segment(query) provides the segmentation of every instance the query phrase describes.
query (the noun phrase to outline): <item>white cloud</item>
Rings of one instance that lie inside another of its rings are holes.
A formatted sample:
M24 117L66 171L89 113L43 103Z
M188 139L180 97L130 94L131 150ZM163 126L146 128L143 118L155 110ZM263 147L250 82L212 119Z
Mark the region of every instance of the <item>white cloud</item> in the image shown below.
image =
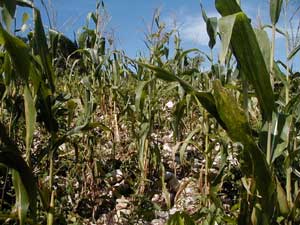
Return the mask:
M209 39L206 29L206 25L201 15L191 16L193 15L181 15L176 18L175 19L176 25L177 23L177 28L179 31L181 39L185 42L191 42L202 45L207 46ZM168 25L172 27L174 23L174 18L168 18L165 20ZM209 17L218 17L220 16L216 13L212 13L207 15Z
M203 45L207 45L209 38L206 31L206 25L201 16L199 16L193 17L189 16L185 18L183 18L182 26L179 29L180 35L181 33L181 38L185 41L190 41Z

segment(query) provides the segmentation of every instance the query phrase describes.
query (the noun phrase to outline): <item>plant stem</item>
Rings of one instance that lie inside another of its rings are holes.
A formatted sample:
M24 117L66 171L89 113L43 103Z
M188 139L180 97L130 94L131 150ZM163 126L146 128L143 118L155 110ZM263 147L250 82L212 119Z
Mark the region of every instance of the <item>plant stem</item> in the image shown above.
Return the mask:
M289 41L289 37L287 17L288 1L286 1L285 8L284 13L285 11L285 31L286 29L285 36L286 53L286 57L288 58L289 52L289 46L290 48ZM288 59L286 61L286 78L285 95L285 101L286 105L288 104L289 100L289 83L290 67L290 63Z
M248 101L248 82L246 78L247 77L242 76L242 80L243 96L243 105L244 111L246 114L248 120L249 122L249 116Z
M275 47L275 43L276 31L276 27L273 23L272 28L272 40L271 47L270 64L270 78L273 89L274 87L274 63Z
M286 171L286 193L288 205L291 209L292 206L292 197L291 182L291 178L292 168L289 166Z
M209 182L208 178L209 174L209 163L210 159L209 150L209 126L208 117L206 111L204 113L204 119L205 137L205 181L204 179L205 193L206 197L208 197L209 193ZM208 208L209 204L209 201L205 200L206 201L206 205Z
M50 165L49 170L49 189L51 192L51 199L49 209L47 213L47 225L51 225L53 224L54 216L54 190L52 190L53 186L53 154L53 150L51 150L49 156Z
M54 158L53 160L54 154L53 156L54 152L53 146L55 142L56 138L56 133L54 132L52 132L51 137L51 142L49 156L49 189L51 194L50 201L49 209L47 213L47 225L52 225L54 220L54 199L55 191L53 190L54 176Z
M267 144L267 154L266 159L268 164L270 165L271 163L271 151L272 153L271 143L272 135L271 137L272 131L272 121L268 121L268 129Z

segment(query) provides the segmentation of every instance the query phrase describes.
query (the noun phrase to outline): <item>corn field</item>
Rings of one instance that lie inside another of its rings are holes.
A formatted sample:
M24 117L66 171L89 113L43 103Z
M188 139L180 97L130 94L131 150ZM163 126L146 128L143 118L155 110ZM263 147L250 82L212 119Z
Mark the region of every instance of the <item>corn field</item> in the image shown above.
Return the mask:
M102 12L105 7L104 2L99 2L89 16L89 22L73 40L56 30L44 26L40 11L31 0L1 0L0 40L0 223L9 225L42 224L52 225L117 224L189 225L200 224L208 225L227 224L249 225L300 224L300 74L297 70L300 43L287 22L282 29L278 21L291 21L289 0L268 0L270 23L255 25L242 10L243 3L235 0L217 0L213 3L221 18L208 17L202 4L198 9L206 24L210 53L206 53L199 49L183 49L180 34L177 29L167 29L158 12L154 13L151 30L144 38L149 55L130 58L121 50L114 48L112 40L105 36L101 26ZM286 48L281 50L286 60L276 59L275 54L277 35L285 40ZM30 9L31 14L24 13L21 19L15 13L22 8ZM28 23L32 23L29 30L23 31ZM16 27L17 20L21 27ZM205 64L209 69L203 70Z

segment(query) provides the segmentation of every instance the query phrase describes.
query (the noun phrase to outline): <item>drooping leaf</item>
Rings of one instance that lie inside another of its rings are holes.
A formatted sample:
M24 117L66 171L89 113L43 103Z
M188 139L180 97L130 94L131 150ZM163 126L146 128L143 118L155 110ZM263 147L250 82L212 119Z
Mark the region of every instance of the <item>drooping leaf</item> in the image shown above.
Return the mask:
M272 24L274 25L278 22L280 15L282 7L283 0L270 0L270 16Z
M208 44L211 49L215 46L216 42L217 30L218 21L217 17L212 17L208 19L207 24L207 32L209 36L209 40L210 39Z
M30 65L29 54L29 50L26 44L21 40L11 35L6 31L5 31L0 22L0 44L3 45L6 50L9 54L11 58L14 65L15 70L16 70L18 75L25 81L27 81L29 73Z
M9 142L6 144L10 144L8 147L0 149L0 164L2 164L17 171L19 174L22 184L25 188L29 199L31 210L32 208L32 214L35 218L36 213L37 193L37 188L36 184L35 179L31 170L18 151ZM2 136L1 139L3 138Z
M181 146L179 150L180 156L180 161L183 162L184 162L185 158L184 160L184 153L187 147L194 135L201 131L201 129L202 128L198 127L196 128L188 134L188 135Z
M205 20L207 33L209 37L209 42L208 44L211 49L215 46L216 42L217 30L218 23L218 19L215 17L207 17L206 13L202 5L201 3L201 5L202 15L204 22Z
M287 60L288 59L289 60L293 59L295 55L299 52L300 48L300 45L297 46L292 50L288 56Z
M223 17L219 19L219 31L221 36L222 42L222 49L220 55L220 61L221 63L225 63L226 55L227 55L230 44L230 42L231 38L236 15L234 15L236 14L224 17Z
M222 127L225 128L225 124L223 122L220 118L217 110L215 104L214 99L211 93L207 92L203 92L198 90L192 86L184 80L183 80L174 74L162 68L153 65L140 62L136 62L140 65L147 68L152 70L155 72L155 76L163 80L170 82L178 82L186 92L196 97L197 99L200 103L209 113L213 115Z
M236 13L236 10L228 8L228 5L233 5L237 4L235 0L230 0L226 1L216 0L216 5L218 10L222 16L226 16L231 15L235 13L235 21L232 32L226 32L229 34L231 33L231 45L233 49L233 52L240 67L240 68L254 88L264 116L269 122L272 117L272 113L275 109L274 105L275 101L270 79L270 75L267 68L264 58L254 32L252 28L249 20L246 15L242 12ZM232 20L233 17L227 18Z
M238 104L232 95L224 88L222 86L220 80L215 80L213 83L214 96L217 108L221 118L224 122L227 128L227 132L229 136L233 141L241 143L243 146L243 151L239 153L241 158L243 159L242 165L242 169L245 174L251 175L253 174L259 194L262 198L260 202L262 210L262 216L266 221L270 221L272 217L274 208L274 195L275 187L270 169L265 159L265 156L256 144L252 136L250 126L249 126L246 114Z

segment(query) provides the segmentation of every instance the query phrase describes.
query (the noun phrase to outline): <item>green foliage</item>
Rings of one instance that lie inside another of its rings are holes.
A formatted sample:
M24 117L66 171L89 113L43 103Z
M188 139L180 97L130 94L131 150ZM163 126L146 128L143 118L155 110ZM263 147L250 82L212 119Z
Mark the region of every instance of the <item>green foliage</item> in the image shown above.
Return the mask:
M187 214L183 212L182 213L178 212L176 212L176 213L172 215L167 223L167 225L195 225L195 223L191 217Z
M274 25L278 22L280 15L282 7L283 0L271 0L270 3L270 15L272 24L274 24Z

